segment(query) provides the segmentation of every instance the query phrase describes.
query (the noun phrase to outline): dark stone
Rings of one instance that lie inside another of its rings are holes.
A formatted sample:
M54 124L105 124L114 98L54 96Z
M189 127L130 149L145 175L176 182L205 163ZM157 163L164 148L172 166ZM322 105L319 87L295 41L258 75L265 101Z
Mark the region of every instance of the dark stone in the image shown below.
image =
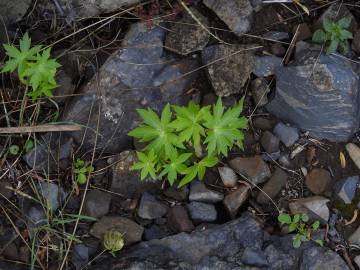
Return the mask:
M223 44L207 46L202 53L202 57L203 61L206 66L208 76L216 94L219 96L228 96L232 94L240 93L243 87L249 78L255 64L255 58L252 50L245 50L250 47L240 45L233 45L231 46Z
M310 135L320 139L326 139L339 142L348 140L359 127L359 78L352 69L350 65L337 57L323 54L319 56L319 52L313 51L303 51L294 64L276 69L276 90L275 97L266 107L270 112L280 118L293 124L302 130L309 131Z
M251 26L253 13L253 8L248 0L204 0L203 2L208 8L212 9L221 20L224 21L233 32L238 35L242 36L240 35L249 31Z
M305 183L311 192L317 195L319 195L331 190L331 189L333 182L330 174L327 170L319 168L315 168L306 175Z
M12 187L10 181L6 180L1 180L0 183L0 198L1 200L4 196L7 199L11 198L13 195L13 191L8 188L8 187Z
M333 270L349 270L349 267L347 265L338 254L329 249L325 248L315 247L311 247L313 248L306 249L302 255L299 270L327 270L330 268Z
M216 220L217 216L217 212L214 206L215 205L199 202L195 202L195 201L188 204L187 203L187 208L194 223L199 224L203 222L213 222Z
M253 120L253 123L254 127L258 128L262 130L272 130L276 124L276 120L271 118L267 118L257 117Z
M255 68L253 71L254 74L259 77L267 77L275 74L275 70L280 67L282 66L282 58L274 56L256 56L255 64Z
M279 145L280 141L279 138L274 135L269 131L265 131L260 140L262 146L265 150L266 152L271 154L272 153L277 152L279 149Z
M359 176L353 176L336 182L335 187L334 185L334 190L336 197L341 199L345 204L351 204L351 203L355 196L358 186L359 180Z
M96 218L100 218L108 213L110 208L111 198L111 194L106 192L104 192L96 189L94 190L90 190L87 194L84 205L84 215Z
M168 213L168 220L167 218L168 223L168 227L175 232L190 232L194 230L194 226L192 222L189 217L188 213L184 207L178 205L171 208Z
M168 207L162 203L156 200L156 198L150 194L146 192L142 195L142 196L139 207L137 212L139 217L143 218L144 219L152 219L159 218L163 216L167 213Z
M233 191L227 195L226 196L223 201L224 206L231 218L235 218L240 208L243 204L248 198L250 194L250 187L247 185L241 185L234 191Z
M88 263L89 259L89 251L88 247L83 244L76 244L73 249L72 252L72 257L71 261L74 266L75 266L76 270L79 270L83 268Z
M7 26L8 25L16 22L22 19L22 18L25 14L29 8L32 2L31 0L16 0L12 1L4 0L0 0L0 16Z
M256 106L259 107L266 105L268 102L267 94L271 92L270 91L269 85L266 79L264 78L257 78L251 82L251 90L253 99Z
M298 41L301 41L309 39L312 37L312 33L307 23L301 23L301 24L294 26L292 30L292 33L294 36L296 32L297 34L296 40Z
M357 53L360 53L360 29L358 29L355 33L354 38L353 38L351 46L353 50Z
M176 23L170 28L165 40L166 49L168 49L182 55L187 55L193 52L202 50L207 44L209 40L210 34L201 26L193 18L188 12L184 12L183 18ZM208 19L205 17L195 9L192 8L190 9L193 14L201 23L206 28L208 24Z
M285 185L287 181L288 176L287 175L282 169L278 168L277 167L271 178L266 183L262 188L257 197L257 202L261 204L264 204L269 202L270 201L269 197L273 200Z
M57 210L61 203L65 198L66 194L62 187L60 187L56 184L45 181L39 183L39 192L42 196L47 206L48 207L53 211Z
M148 241L155 239L160 239L170 235L170 232L165 230L157 225L153 225L148 228L145 229L144 234L144 239Z
M281 142L285 144L285 146L289 147L293 145L299 138L299 132L297 128L289 126L286 125L281 122L279 122L275 127L273 131L276 136L281 140Z
M183 201L187 200L188 195L189 191L189 187L188 186L184 186L179 189L174 185L168 188L164 191L164 195L165 195L170 198L174 199L177 201Z
M244 264L257 267L264 267L268 266L267 258L263 252L263 251L255 249L250 248L246 247L241 257L241 260Z

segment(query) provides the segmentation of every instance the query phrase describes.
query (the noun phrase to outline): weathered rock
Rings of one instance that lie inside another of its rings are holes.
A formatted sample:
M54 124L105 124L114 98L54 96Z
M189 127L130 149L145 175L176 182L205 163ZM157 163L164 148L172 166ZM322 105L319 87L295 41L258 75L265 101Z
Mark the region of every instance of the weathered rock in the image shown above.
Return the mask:
M188 12L185 12L184 16L179 22L174 24L169 30L168 34L167 34L165 43L166 49L173 51L182 55L187 55L193 52L202 50L207 44L210 36L209 32L199 25ZM207 17L205 17L195 9L190 9L193 14L201 23L205 27L207 27L208 23Z
M255 65L253 72L256 76L261 77L265 77L270 76L275 74L275 70L280 67L282 66L282 58L274 56L256 56Z
M238 179L238 177L237 175L231 168L227 167L218 167L218 170L223 183L225 187L235 187L237 183Z
M286 49L282 44L278 43L273 43L275 44L272 44L270 49L272 54L279 57L283 57L286 53Z
M263 252L263 251L251 248L245 248L245 249L241 257L241 261L245 264L251 266L260 267L264 267L268 266L267 258Z
M94 148L95 143L98 148L108 152L118 152L132 147L132 138L126 134L135 127L142 121L135 109L149 106L158 111L168 102L172 104L185 104L190 96L183 94L197 76L196 72L188 76L182 76L198 66L197 59L176 60L172 57L167 55L163 47L163 41L165 36L164 29L158 27L148 30L144 24L138 23L132 25L123 42L123 47L110 56L94 78L80 91L82 95L75 97L70 101L60 121L77 123L88 127L80 132L71 133L77 143L81 144L84 151Z
M136 151L123 151L113 160L109 160L111 164L114 163L112 167L112 174L111 191L117 193L118 193L127 198L131 198L137 195L141 194L146 191L155 192L161 188L161 184L159 180L155 182L148 179L143 180L145 181L140 181L140 176L139 172L131 170L131 166L137 161Z
M306 175L305 183L309 190L313 193L317 195L319 195L331 190L331 189L333 182L330 174L327 170L319 168L314 168L310 173Z
M110 208L111 198L111 194L106 192L104 192L96 189L88 192L84 203L84 215L96 218L100 218L108 213Z
M216 203L223 200L224 196L223 194L212 190L208 189L203 182L198 181L194 181L191 183L190 190L189 199L190 201L194 201L210 203Z
M250 194L250 187L247 185L240 185L238 189L226 195L223 201L224 206L231 218L235 218L240 208L243 204L248 198Z
M348 239L348 242L351 244L360 245L360 225L350 236Z
M275 127L273 131L276 136L281 140L281 142L285 144L285 146L289 147L293 145L299 138L299 132L297 128L286 125L281 122L275 126Z
M356 145L352 143L348 143L346 146L346 149L350 157L357 167L360 169L360 148Z
M268 103L266 107L269 112L301 129L309 131L310 135L322 139L327 139L333 141L347 141L359 126L359 78L349 64L338 58L330 55L319 54L319 52L310 50L301 52L296 61L290 65L276 69L276 91L274 99Z
M353 176L336 182L334 189L334 190L336 197L340 198L345 204L351 204L353 199L354 199L358 186L359 180L359 176Z
M53 211L57 210L61 203L65 198L66 194L62 187L60 187L56 184L44 181L39 183L39 192L42 196L47 206L48 207Z
M266 105L268 103L267 94L270 93L270 89L267 80L264 78L257 78L251 82L251 88L252 94L254 101L255 105L259 107Z
M151 226L150 227L150 228L145 229L144 234L144 239L148 241L155 239L160 239L170 235L172 233L168 231L155 224Z
M204 0L203 2L206 6L214 11L220 19L226 23L230 29L236 34L240 36L244 33L248 32L250 29L252 21L253 9L249 1L247 0Z
M273 200L285 185L287 181L288 176L287 175L282 169L278 168L276 168L275 172L262 188L262 190L257 197L257 202L261 204L265 204L269 202L270 201L269 197Z
M170 198L174 199L178 201L183 201L187 200L187 199L189 192L189 188L188 186L184 186L179 189L174 185L168 188L164 191L164 195L165 195Z
M179 206L175 206L169 210L167 221L168 221L168 227L175 232L190 232L194 230L194 226L188 215L187 211L184 207L177 205Z
M269 131L265 131L262 136L260 141L262 146L268 154L269 153L273 153L278 151L279 149L279 145L280 141L279 138L274 135Z
M202 58L205 65L207 65L207 73L215 92L219 96L228 96L232 94L240 93L242 88L250 76L255 64L255 58L252 50L246 50L248 47L240 45L235 45L231 46L223 44L207 46L202 53Z
M214 206L215 205L199 202L194 201L188 204L187 203L187 208L191 217L194 222L198 224L204 222L212 222L216 220L217 216L217 212Z
M109 230L114 229L118 231L123 234L126 246L133 243L141 241L142 233L143 235L144 228L133 221L127 218L122 217L118 216L104 216L93 225L90 231L90 234L99 239L102 239L104 234Z
M330 201L329 199L319 196L312 196L314 197L310 197L299 199L295 201L289 203L289 207L291 211L292 214L301 213L305 213L309 215L311 219L318 220L323 223L327 223L329 218L330 213L328 208L326 204Z
M4 0L0 0L0 16L4 21L6 25L19 21L25 14L29 8L32 2L31 0L18 0L12 1Z
M152 219L159 218L163 216L167 213L168 207L164 204L156 200L156 198L152 195L146 192L142 195L139 207L137 212L139 216L140 217L144 219Z
M330 269L335 270L349 270L349 268L345 262L341 258L338 254L329 249L316 247L311 247L313 248L305 249L301 259L300 264L299 270L326 270Z
M239 157L232 159L229 163L230 167L232 168L238 173L242 174L255 184L257 184L265 182L271 175L270 169L260 156L253 156L255 157L242 158L244 157Z

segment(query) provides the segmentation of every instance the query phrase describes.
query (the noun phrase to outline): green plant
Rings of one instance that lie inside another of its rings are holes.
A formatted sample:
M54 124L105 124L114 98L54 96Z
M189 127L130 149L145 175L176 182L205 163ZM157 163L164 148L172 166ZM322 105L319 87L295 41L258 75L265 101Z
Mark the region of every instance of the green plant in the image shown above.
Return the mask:
M351 17L348 16L343 18L336 22L332 21L327 18L324 18L323 23L323 29L320 29L314 32L312 40L317 43L325 43L326 47L326 53L335 53L339 46L343 53L347 53L349 50L349 44L348 39L352 39L353 37L352 33L345 29L350 27L351 21Z
M50 59L50 54L51 48L44 49L42 52L42 45L31 47L31 40L27 32L20 40L20 45L18 50L14 45L6 44L3 45L6 52L9 58L5 63L1 71L2 73L7 72L12 72L17 71L20 81L28 87L32 89L27 93L34 101L43 95L48 96L52 96L52 90L57 87L55 76L57 68L61 66L55 59Z
M289 214L283 213L282 213L278 216L278 220L283 226L284 224L288 225L288 231L291 232L296 232L296 236L293 236L293 246L294 248L298 248L300 247L302 242L309 241L311 240L315 242L321 246L323 246L323 240L318 239L314 240L312 238L312 233L317 230L320 226L320 222L316 221L310 225L309 223L308 225L309 220L309 216L305 213L301 214L297 214L293 215L293 219Z
M142 152L137 152L138 162L133 165L132 170L141 170L141 181L150 175L153 180L166 176L172 186L178 178L178 175L185 175L180 181L178 186L180 187L190 182L197 177L201 181L203 178L207 168L215 166L218 162L219 155L227 156L229 150L235 145L239 146L242 150L244 136L241 130L247 127L247 119L240 116L243 108L243 98L231 108L225 109L220 98L214 106L206 106L201 108L191 100L187 106L171 106L175 112L174 120L171 107L168 103L163 110L160 117L150 108L137 110L144 122L140 126L129 132L129 136L134 137L147 144ZM207 156L203 157L203 146L206 145L207 152Z
M115 252L120 251L124 246L124 240L123 235L119 232L113 229L106 232L105 232L103 240L103 244L104 248L110 252L113 256L115 256Z
M87 175L94 171L94 167L90 165L89 164L89 163L77 158L77 159L74 165L74 173L76 177L76 181L80 184L85 184L87 179Z
M19 146L17 145L11 145L9 148L9 153L12 155L18 155L18 154L20 150Z

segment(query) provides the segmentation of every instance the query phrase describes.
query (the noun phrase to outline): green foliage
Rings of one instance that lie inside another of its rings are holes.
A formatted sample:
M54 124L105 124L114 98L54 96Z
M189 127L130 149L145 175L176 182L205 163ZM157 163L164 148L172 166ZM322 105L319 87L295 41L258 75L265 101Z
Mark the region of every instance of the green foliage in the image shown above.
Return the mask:
M345 17L336 22L330 21L328 18L324 18L323 23L323 29L320 29L314 32L312 40L317 43L325 43L326 47L327 54L336 52L339 46L342 53L347 53L349 50L349 44L348 40L353 38L352 33L347 30L351 23L351 17Z
M78 158L75 163L74 166L74 172L76 179L76 181L80 184L85 184L87 179L87 175L94 171L94 167L88 164L88 162L86 162Z
M201 108L192 101L186 106L172 106L175 113L174 119L171 111L171 107L168 103L162 112L160 117L151 109L138 109L138 113L143 119L144 123L130 132L129 135L147 143L142 152L137 152L138 162L133 165L131 169L141 171L141 181L149 176L155 180L165 176L172 186L181 174L183 177L178 184L179 188L197 178L202 181L207 168L215 166L218 162L218 156L222 154L227 157L228 152L234 145L238 145L241 149L244 136L241 130L247 127L247 119L240 116L243 108L243 99L232 107L226 110L223 105L220 97L215 106L206 106ZM202 146L206 144L207 156L199 160L202 155Z
M3 45L9 58L0 72L12 72L17 71L19 78L26 86L30 86L31 90L27 93L34 101L43 95L48 96L52 96L52 90L58 86L55 80L55 74L60 65L55 59L50 59L50 55L51 47L42 51L42 46L31 47L31 40L27 32L20 41L19 49L12 45L7 44Z
M32 139L28 139L25 143L24 145L24 149L25 153L27 153L31 150L33 149L34 145L34 143Z
M115 257L115 252L120 251L124 246L124 240L123 235L119 232L115 230L109 230L104 234L103 243L104 248L107 250Z
M321 246L323 246L323 241L319 239L312 239L311 236L314 231L318 230L320 226L320 222L319 221L315 221L314 223L310 225L308 224L309 220L309 216L306 214L296 214L291 218L290 214L282 213L278 216L278 220L282 225L286 224L288 227L288 231L291 232L296 232L296 234L293 238L293 246L294 248L298 248L300 247L302 242L308 241L311 240L315 242Z
M18 154L20 150L19 146L17 145L11 145L9 148L9 153L12 155L18 155Z

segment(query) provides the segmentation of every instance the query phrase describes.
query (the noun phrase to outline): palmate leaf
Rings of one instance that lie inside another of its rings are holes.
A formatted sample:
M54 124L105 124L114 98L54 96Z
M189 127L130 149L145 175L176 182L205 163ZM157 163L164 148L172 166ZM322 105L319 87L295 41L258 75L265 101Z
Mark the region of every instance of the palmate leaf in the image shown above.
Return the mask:
M156 178L157 166L157 157L154 151L154 149L151 149L148 154L146 154L142 152L137 152L137 156L139 161L132 166L130 170L137 170L141 171L140 176L141 174L141 180L144 180L149 174L151 178L155 180Z
M208 135L205 141L209 155L218 154L222 154L227 157L228 152L233 146L235 143L242 147L242 143L244 136L241 130L247 127L247 119L244 117L239 117L242 111L243 105L243 99L237 104L225 111L225 109L220 98L219 98L215 106L213 106L213 110L212 115L210 112L206 114L205 119L204 126L209 129L207 133Z
M144 122L143 124L128 133L128 135L134 137L138 139L142 142L150 142L145 148L145 150L149 150L153 149L159 157L164 154L168 157L170 157L172 153L177 152L177 148L185 148L181 142L178 137L174 132L174 128L170 126L172 114L168 103L163 110L160 119L158 116L152 109L148 108L147 110L143 109L139 109L137 110L141 117L143 118Z
M201 125L204 121L204 116L210 111L210 106L207 106L200 109L200 106L196 104L192 101L190 101L187 107L183 106L173 106L176 113L176 119L171 123L171 127L173 127L176 131L180 132L179 136L181 141L184 142L191 141L194 147L196 148L200 145L201 137L205 135L205 128Z
M177 175L185 172L187 168L187 167L184 163L193 155L190 153L185 153L178 155L176 154L178 153L174 153L170 158L170 160L167 164L163 165L163 169L161 173L160 174L161 177L167 174L167 178L170 184L173 185L173 184L177 178Z
M23 80L24 76L24 72L26 69L29 61L35 60L37 52L38 54L42 46L36 46L31 48L31 40L27 32L20 41L20 45L19 49L12 45L4 44L3 46L9 58L6 62L1 72L14 72L18 68L18 74L20 79Z
M179 188L187 184L197 177L198 177L199 180L202 180L205 174L206 170L206 168L210 168L214 166L218 163L218 159L216 157L208 156L198 162L194 162L194 164L186 169L183 173L186 174L184 178L179 182L178 188Z

